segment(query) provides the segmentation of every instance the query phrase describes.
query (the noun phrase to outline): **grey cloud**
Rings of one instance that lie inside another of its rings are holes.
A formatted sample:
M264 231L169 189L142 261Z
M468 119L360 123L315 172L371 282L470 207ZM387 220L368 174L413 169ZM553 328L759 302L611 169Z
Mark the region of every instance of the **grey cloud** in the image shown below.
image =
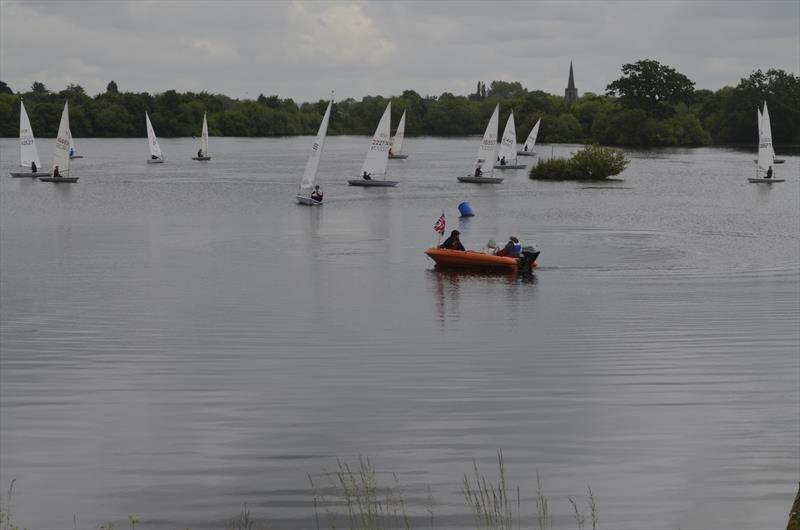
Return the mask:
M543 2L400 1L386 2L161 1L55 2L0 0L0 58L3 66L2 79L20 91L37 79L56 90L70 83L82 84L90 94L101 92L111 78L124 90L159 92L169 89L218 92L235 97L254 97L263 92L302 101L318 100L334 88L338 98L399 94L404 88L431 95L472 90L477 82L498 79L522 82L525 87L562 95L570 61L574 61L576 82L580 91L603 92L607 84L620 76L621 65L646 58L656 59L687 75L701 88L715 89L735 84L754 69L781 68L796 74L800 67L800 7L797 2L763 1L758 3L706 1L595 2L591 1Z

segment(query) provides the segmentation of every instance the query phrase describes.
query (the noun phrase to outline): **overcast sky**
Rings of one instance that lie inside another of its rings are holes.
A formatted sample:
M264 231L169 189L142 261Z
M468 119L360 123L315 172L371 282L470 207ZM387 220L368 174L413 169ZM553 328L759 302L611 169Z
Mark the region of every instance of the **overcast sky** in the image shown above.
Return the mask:
M410 88L424 95L472 93L478 81L519 81L528 89L563 95L572 60L578 92L604 92L606 85L621 76L621 65L652 58L688 76L700 90L733 86L756 69L778 68L800 75L800 1L760 1L538 1L510 2L445 0L441 1L242 1L144 0L70 1L0 0L0 78L15 91L26 90L36 80L57 92L72 83L81 85L91 96L104 91L109 80L115 80L122 91L159 93L169 89L221 93L237 98L255 98L261 93L304 102L327 98L332 89L337 100L368 95L397 95Z

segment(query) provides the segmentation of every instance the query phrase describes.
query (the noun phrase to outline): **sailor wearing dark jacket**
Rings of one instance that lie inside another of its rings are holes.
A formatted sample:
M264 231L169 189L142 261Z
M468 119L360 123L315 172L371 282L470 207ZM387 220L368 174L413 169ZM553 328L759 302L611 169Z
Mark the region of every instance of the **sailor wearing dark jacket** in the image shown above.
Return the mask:
M453 230L450 236L438 247L444 249L465 251L465 249L461 242L459 237L460 233L458 230Z

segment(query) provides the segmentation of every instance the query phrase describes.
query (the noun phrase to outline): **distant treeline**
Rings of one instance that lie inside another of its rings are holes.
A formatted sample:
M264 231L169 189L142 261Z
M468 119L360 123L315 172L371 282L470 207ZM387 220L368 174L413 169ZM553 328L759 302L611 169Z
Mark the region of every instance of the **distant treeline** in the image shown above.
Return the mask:
M488 87L479 81L474 94L456 95L449 93L424 97L411 89L391 98L372 96L335 102L328 134L372 134L389 99L392 103L392 123L395 127L403 111L407 112L406 135L458 136L482 134L496 102L501 104L501 125L513 109L518 140L521 144L537 119L542 118L538 141L546 143L592 143L623 146L688 146L748 144L757 143L756 108L768 101L774 144L800 144L800 77L781 70L755 71L736 86L712 90L694 90L694 82L673 69L650 59L622 66L622 77L607 86L605 95L586 93L571 105L562 97L524 88L519 82L492 81ZM75 137L146 137L144 114L147 110L159 137L199 136L204 111L208 113L210 135L248 137L315 134L328 101L297 104L291 99L260 95L256 100L240 100L217 94L168 91L158 94L120 92L114 80L109 83L106 92L91 97L77 84L53 93L42 83L36 81L29 91L16 94L0 80L0 136L18 136L19 98L23 97L36 136L55 137L64 101L69 99L71 130Z

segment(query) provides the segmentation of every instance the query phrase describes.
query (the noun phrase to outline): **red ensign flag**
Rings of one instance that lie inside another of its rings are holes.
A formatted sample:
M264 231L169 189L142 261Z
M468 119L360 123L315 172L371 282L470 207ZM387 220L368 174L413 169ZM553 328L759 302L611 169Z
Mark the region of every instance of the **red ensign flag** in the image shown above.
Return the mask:
M434 226L434 230L440 234L442 236L445 232L445 225L446 227L444 211L441 215L440 217L439 217Z

